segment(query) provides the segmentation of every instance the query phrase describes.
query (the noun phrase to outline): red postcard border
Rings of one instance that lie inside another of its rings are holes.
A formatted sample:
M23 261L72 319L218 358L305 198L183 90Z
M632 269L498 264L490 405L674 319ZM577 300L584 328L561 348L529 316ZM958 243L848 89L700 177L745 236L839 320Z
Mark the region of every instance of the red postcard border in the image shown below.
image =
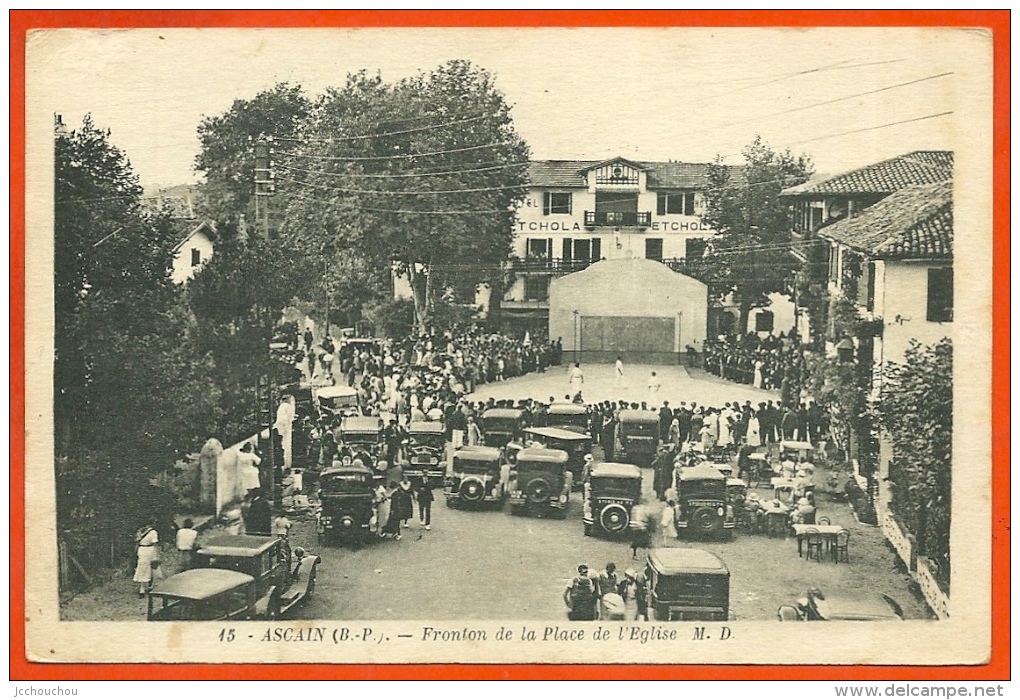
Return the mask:
M10 480L10 676L11 680L188 679L521 679L656 679L969 680L1008 679L1010 631L1009 315L1010 145L1009 131L1010 65L1010 18L1008 10L938 11L598 11L454 11L74 11L10 11L10 388L11 425ZM797 27L908 26L984 28L993 34L994 50L993 195L994 199L992 401L993 513L992 524L992 654L987 664L972 666L800 666L736 665L719 666L645 665L434 665L48 664L28 662L25 651L25 488L25 44L28 30L51 28L224 27L586 27L742 26Z

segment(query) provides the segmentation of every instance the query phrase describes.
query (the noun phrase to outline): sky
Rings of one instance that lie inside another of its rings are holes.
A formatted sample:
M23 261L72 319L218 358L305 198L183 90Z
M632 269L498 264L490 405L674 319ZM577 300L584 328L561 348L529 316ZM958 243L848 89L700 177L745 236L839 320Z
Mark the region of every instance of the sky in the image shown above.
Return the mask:
M619 155L640 160L710 161L718 154L737 164L741 149L759 133L772 147L811 155L818 173L832 174L917 149L954 149L973 123L974 103L990 100L991 37L979 31L911 28L765 29L754 28L452 29L266 29L51 30L32 33L27 44L28 123L50 126L55 112L73 129L89 111L97 125L111 130L111 142L126 152L146 190L198 181L192 165L200 147L195 130L203 117L224 113L236 98L249 98L283 80L301 85L310 97L344 83L347 74L364 68L391 81L431 69L451 59L466 59L494 74L496 86L513 107L514 124L537 159L602 159Z

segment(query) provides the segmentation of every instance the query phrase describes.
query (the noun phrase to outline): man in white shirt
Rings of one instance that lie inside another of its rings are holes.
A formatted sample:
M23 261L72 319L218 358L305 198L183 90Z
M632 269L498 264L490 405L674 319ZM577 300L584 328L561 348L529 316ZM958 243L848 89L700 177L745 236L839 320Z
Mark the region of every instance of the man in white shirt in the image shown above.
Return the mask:
M615 369L615 386L618 388L624 386L624 369L622 359L619 355L616 360Z
M648 382L649 400L649 405L656 406L659 391L661 387L661 381L658 377L656 372L652 371Z

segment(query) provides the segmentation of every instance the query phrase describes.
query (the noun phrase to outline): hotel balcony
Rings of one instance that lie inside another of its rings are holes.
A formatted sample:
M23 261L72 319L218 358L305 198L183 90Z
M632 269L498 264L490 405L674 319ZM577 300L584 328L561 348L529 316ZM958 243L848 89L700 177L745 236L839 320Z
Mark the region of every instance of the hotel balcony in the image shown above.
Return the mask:
M563 275L582 270L593 264L597 260L579 259L549 258L521 258L511 260L510 267L514 272L523 273L547 273L551 275Z
M611 227L627 227L643 229L648 227L651 222L651 211L638 212L592 211L584 211L584 226L589 229L602 226Z

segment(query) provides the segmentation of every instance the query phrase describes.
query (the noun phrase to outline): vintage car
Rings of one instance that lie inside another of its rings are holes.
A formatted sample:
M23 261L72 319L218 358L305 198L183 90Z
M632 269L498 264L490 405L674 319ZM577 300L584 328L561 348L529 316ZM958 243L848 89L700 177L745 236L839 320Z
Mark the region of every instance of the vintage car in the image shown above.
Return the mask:
M345 385L319 387L315 389L315 401L319 415L322 418L356 416L360 415L359 402L357 390Z
M511 441L520 441L524 427L524 413L521 409L509 408L492 408L487 410L482 414L480 427L485 445L498 448L503 448Z
M371 468L380 473L385 473L389 465L385 460L378 460L382 448L383 420L375 416L351 416L343 419L338 432L338 442L342 442L353 458L362 460L366 467Z
M590 414L588 409L584 404L568 403L553 403L548 408L544 416L544 427L558 428L584 434L590 434Z
M196 569L223 569L248 575L255 580L256 592L256 616L274 618L282 616L309 598L314 590L317 567L322 561L317 555L301 552L301 557L296 556L299 548L292 551L285 538L248 535L222 535L210 539L196 552Z
M624 456L629 462L645 467L649 466L659 450L659 414L653 411L647 411L628 409L620 411L618 424L620 444Z
M650 620L674 621L679 620L724 621L729 618L729 601L730 573L724 562L716 555L700 549L682 548L657 548L649 551L645 573Z
M603 462L595 465L590 474L588 482L584 487L584 504L583 519L585 536L591 536L594 532L616 535L626 532L633 522L632 511L640 502L642 486L642 475L639 467L629 464L610 462Z
M674 475L677 500L674 510L674 520L678 533L691 533L697 536L732 535L735 524L734 508L729 502L726 477L715 468L706 464L699 464L691 467L682 467L676 470Z
M448 507L471 506L480 506L485 503L502 503L506 493L506 484L509 474L509 467L503 460L502 452L495 447L479 446L464 446L454 452L452 462L452 475L447 479L444 494Z
M147 620L152 621L180 621L249 620L256 616L256 582L254 577L239 572L219 569L191 569L175 575L157 585L148 593Z
M402 467L402 474L417 486L425 483L434 484L441 484L446 474L446 433L444 423L437 421L412 421L408 427L408 436L404 443L405 458Z
M550 514L560 519L565 518L571 489L572 476L567 468L568 458L567 452L534 446L521 449L516 455L516 460L509 477L509 494L510 512L514 515L530 514L541 515Z
M847 595L843 594L826 596L817 588L811 588L797 601L795 606L791 605L782 606L779 610L779 620L787 621L903 621L903 611L899 603L887 595L859 594Z
M572 474L575 481L579 481L584 468L584 456L590 453L592 446L592 441L589 435L554 427L540 427L523 429L523 442L514 441L506 445L506 459L512 463L516 460L516 454L526 446L541 446L551 449L562 450L568 454L568 469Z
M331 539L357 544L370 538L373 513L375 477L370 468L353 465L344 465L326 469L319 475L318 498L320 504L316 512L316 528L319 542L324 543Z

